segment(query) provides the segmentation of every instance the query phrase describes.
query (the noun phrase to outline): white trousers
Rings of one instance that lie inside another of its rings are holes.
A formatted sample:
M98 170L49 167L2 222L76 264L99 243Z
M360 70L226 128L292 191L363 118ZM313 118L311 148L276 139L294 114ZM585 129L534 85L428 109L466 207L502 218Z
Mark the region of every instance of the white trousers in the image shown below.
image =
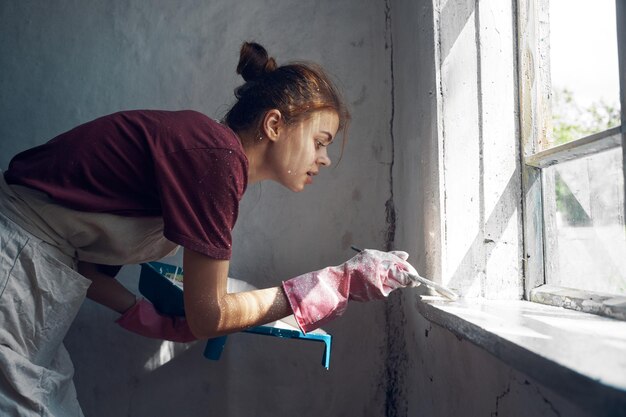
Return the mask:
M63 340L85 297L90 281L72 269L74 261L54 247L30 234L0 213L0 416L41 416L70 417L83 415L77 400L75 388L72 381L74 369L68 354L63 344Z

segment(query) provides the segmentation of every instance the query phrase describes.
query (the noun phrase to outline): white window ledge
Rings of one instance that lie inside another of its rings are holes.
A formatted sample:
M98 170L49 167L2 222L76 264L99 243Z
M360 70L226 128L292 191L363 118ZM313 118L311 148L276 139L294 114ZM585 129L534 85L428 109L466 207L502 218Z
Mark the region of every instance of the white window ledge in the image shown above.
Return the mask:
M483 348L510 366L526 374L583 409L595 415L626 416L626 322L572 310L519 300L507 300L461 299L455 302L445 301L438 297L422 296L422 302L418 303L422 315L429 320L451 331L455 334Z

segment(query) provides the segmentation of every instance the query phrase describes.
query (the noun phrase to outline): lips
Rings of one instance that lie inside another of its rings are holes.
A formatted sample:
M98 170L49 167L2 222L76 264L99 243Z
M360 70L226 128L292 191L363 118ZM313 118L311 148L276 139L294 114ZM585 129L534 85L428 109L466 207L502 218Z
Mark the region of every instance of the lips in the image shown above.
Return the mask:
M308 184L311 184L314 176L318 174L318 172L314 171L310 171L308 172L307 173L306 183Z

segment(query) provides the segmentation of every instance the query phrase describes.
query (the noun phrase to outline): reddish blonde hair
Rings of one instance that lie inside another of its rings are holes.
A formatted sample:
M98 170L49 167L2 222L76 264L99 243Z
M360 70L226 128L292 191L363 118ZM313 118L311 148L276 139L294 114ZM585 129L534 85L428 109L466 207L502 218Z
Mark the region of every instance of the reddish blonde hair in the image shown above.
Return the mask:
M326 73L318 64L299 62L278 66L273 58L269 56L264 47L254 42L245 42L240 49L240 59L236 70L246 82L235 90L237 101L224 117L224 121L229 127L238 132L259 129L266 112L272 109L280 110L287 125L304 119L313 112L321 110L333 110L339 117L339 129L345 138L350 115L337 89Z

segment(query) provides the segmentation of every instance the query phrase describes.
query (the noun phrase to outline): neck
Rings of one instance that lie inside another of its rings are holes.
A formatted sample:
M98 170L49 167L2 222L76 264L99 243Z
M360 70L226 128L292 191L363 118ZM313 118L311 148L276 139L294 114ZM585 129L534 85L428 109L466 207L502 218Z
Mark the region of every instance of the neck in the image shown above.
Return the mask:
M268 143L268 139L258 140L258 135L248 132L235 132L241 142L249 164L248 169L248 183L252 184L271 178L265 167L265 159Z

